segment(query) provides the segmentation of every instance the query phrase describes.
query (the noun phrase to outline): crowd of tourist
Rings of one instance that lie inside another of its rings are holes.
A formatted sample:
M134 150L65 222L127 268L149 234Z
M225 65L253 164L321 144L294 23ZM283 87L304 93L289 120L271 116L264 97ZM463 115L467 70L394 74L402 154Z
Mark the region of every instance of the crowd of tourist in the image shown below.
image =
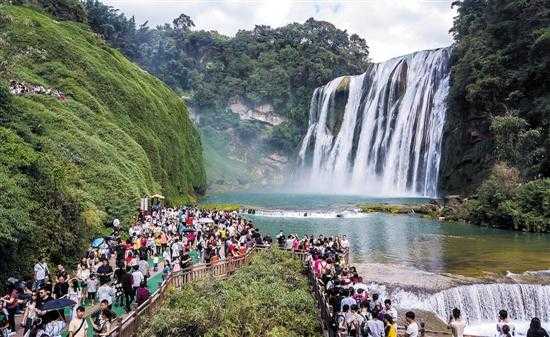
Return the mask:
M18 329L22 329L25 337L59 337L67 330L69 337L85 337L92 329L95 336L106 336L116 323L115 307L127 312L144 303L151 295L148 280L158 274L163 281L171 274L185 269L196 263L211 265L243 256L256 245L272 245L272 237L262 236L252 223L234 212L208 211L195 208L167 208L157 207L149 211L141 211L123 239L120 221L116 218L112 223L113 235L96 239L71 273L61 264L52 269L43 257L35 263L33 279L22 281L10 279L8 293L0 300L0 329L3 337L13 336ZM397 337L398 323L404 323L405 337L418 337L424 335L424 326L416 320L415 312L407 311L401 320L390 298L383 299L376 293L371 293L354 266L349 266L346 258L350 245L346 236L299 236L295 234L286 235L281 231L276 237L276 242L281 248L297 252L308 252L307 262L333 311L330 326L334 336ZM497 337L511 337L515 335L515 326L505 310L500 310L496 333ZM466 324L459 309L454 308L447 324L454 337L463 337ZM549 337L538 318L533 318L527 337ZM16 325L16 313L21 313L20 326ZM87 309L90 313L90 321L85 318Z
M67 98L64 93L60 91L55 89L47 88L41 85L35 85L24 82L18 82L13 79L10 83L9 90L12 95L20 96L24 95L35 94L46 95L51 96L63 101Z
M277 237L279 246L286 249L304 250L309 252L308 264L316 279L323 290L325 299L333 310L332 315L333 319L329 327L332 331L332 335L340 337L398 337L398 322L404 324L404 337L419 337L425 334L424 324L418 321L414 311L407 311L401 320L396 309L389 298L383 299L376 293L370 293L368 288L354 266L349 266L346 257L349 250L349 243L345 236L327 237L321 235L317 238L309 237L299 240L296 235L290 235L287 239L281 231ZM515 326L505 309L498 312L498 320L496 325L495 336L500 337L511 337L516 335ZM446 325L454 337L463 337L466 324L458 308L454 308ZM533 318L526 337L549 337L539 318Z
M123 240L120 221L116 219L112 222L113 235L96 239L71 274L61 264L52 269L42 257L35 263L33 279L24 281L13 280L9 285L9 292L0 302L4 319L0 318L4 335L9 336L21 328L26 336L53 337L68 329L70 336L84 337L89 329L93 329L96 336L105 336L111 328L117 316L113 307L123 308L127 312L144 303L151 295L147 280L157 273L165 279L172 273L188 268L193 263L215 264L225 260L242 257L256 244L270 244L271 238L260 234L251 222L234 213L202 210L195 208L184 208L176 209L158 207L150 211L141 211L136 221L129 228L127 238ZM86 307L93 309L91 325L84 318ZM22 313L20 327L16 326L15 316L18 312Z

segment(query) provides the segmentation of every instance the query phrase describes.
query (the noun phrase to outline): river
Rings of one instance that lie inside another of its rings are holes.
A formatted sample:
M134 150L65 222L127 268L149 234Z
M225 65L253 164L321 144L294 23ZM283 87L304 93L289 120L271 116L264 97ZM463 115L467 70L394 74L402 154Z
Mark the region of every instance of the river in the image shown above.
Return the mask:
M358 213L356 204L378 202L402 204L427 202L426 198L375 198L339 195L284 193L262 193L240 192L210 195L205 199L204 203L233 203L256 209L256 215L247 215L263 233L275 235L281 230L300 235L346 235L350 241L353 262L380 292L387 292L387 296L397 298L403 307L416 308L432 311L440 318L447 317L454 306L462 306L470 324L467 332L490 335L495 325L491 323L499 308L508 308L524 331L529 318L536 315L550 322L550 286L524 284L524 280L513 276L529 275L533 271L544 271L550 268L550 237L545 234L524 233L481 227L458 223L442 222L414 215L368 214ZM536 280L547 279L545 272Z

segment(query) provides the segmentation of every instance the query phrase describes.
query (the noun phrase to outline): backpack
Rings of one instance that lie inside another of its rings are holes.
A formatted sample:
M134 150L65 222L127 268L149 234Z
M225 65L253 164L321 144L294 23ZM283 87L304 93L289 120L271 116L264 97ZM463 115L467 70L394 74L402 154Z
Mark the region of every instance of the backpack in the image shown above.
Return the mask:
M345 317L343 314L339 313L336 317L337 327L338 331L347 331L348 329Z
M359 323L356 317L354 317L352 321L347 323L348 335L351 336L355 337L359 337L361 332L360 333L360 328Z
M359 314L363 319L362 324L361 322L360 330L361 334L363 337L367 337L368 336L368 332L367 317L361 314Z

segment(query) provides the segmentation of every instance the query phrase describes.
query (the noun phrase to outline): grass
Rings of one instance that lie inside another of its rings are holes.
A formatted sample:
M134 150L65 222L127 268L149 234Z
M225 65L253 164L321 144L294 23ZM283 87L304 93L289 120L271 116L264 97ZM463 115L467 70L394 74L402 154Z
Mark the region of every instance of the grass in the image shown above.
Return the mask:
M414 213L426 215L433 217L437 217L438 213L438 206L430 204L408 205L391 204L377 203L372 204L364 204L358 205L359 209L364 213L378 213L401 214L405 214Z
M244 162L230 158L227 154L231 151L228 145L231 141L230 136L214 129L209 127L204 127L201 133L203 144L203 155L205 159L205 163L209 188L212 191L218 191L226 189L237 189L240 187L247 186L252 180L250 170Z
M321 336L321 331L316 316L314 299L310 293L307 279L303 272L303 264L290 253L275 249L270 249L258 253L254 256L250 265L243 267L228 278L221 281L213 278L186 284L180 289L173 291L163 305L156 309L154 315L144 320L139 333L140 337L151 336L163 337L182 336L269 337L304 337Z
M207 187L199 133L189 119L186 106L172 90L110 47L83 24L56 20L34 9L18 6L0 5L0 183L0 251L6 258L0 264L0 274L23 272L29 269L37 254L45 253L53 262L75 259L86 245L88 239L103 228L103 224L118 216L127 226L135 215L140 196L162 193L171 204L194 202ZM12 80L42 85L62 91L68 98L64 101L45 95L12 96L6 93L6 86Z

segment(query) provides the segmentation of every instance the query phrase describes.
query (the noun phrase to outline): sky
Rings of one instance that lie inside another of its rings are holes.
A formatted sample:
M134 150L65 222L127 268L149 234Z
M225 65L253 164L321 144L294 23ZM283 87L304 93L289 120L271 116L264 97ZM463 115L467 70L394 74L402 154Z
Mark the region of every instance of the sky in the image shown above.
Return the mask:
M266 25L278 27L294 22L302 23L310 17L330 22L340 29L344 29L350 33L356 33L367 41L370 48L370 56L373 61L377 62L416 51L448 46L453 42L449 33L456 11L450 7L452 0L347 0L343 1L299 0L295 1L285 0L259 1L185 0L102 0L107 4L119 9L128 16L135 16L137 23L148 21L151 27L171 21L182 13L189 15L196 25L196 29L215 30L223 34L232 36L240 29L251 29L256 25Z

